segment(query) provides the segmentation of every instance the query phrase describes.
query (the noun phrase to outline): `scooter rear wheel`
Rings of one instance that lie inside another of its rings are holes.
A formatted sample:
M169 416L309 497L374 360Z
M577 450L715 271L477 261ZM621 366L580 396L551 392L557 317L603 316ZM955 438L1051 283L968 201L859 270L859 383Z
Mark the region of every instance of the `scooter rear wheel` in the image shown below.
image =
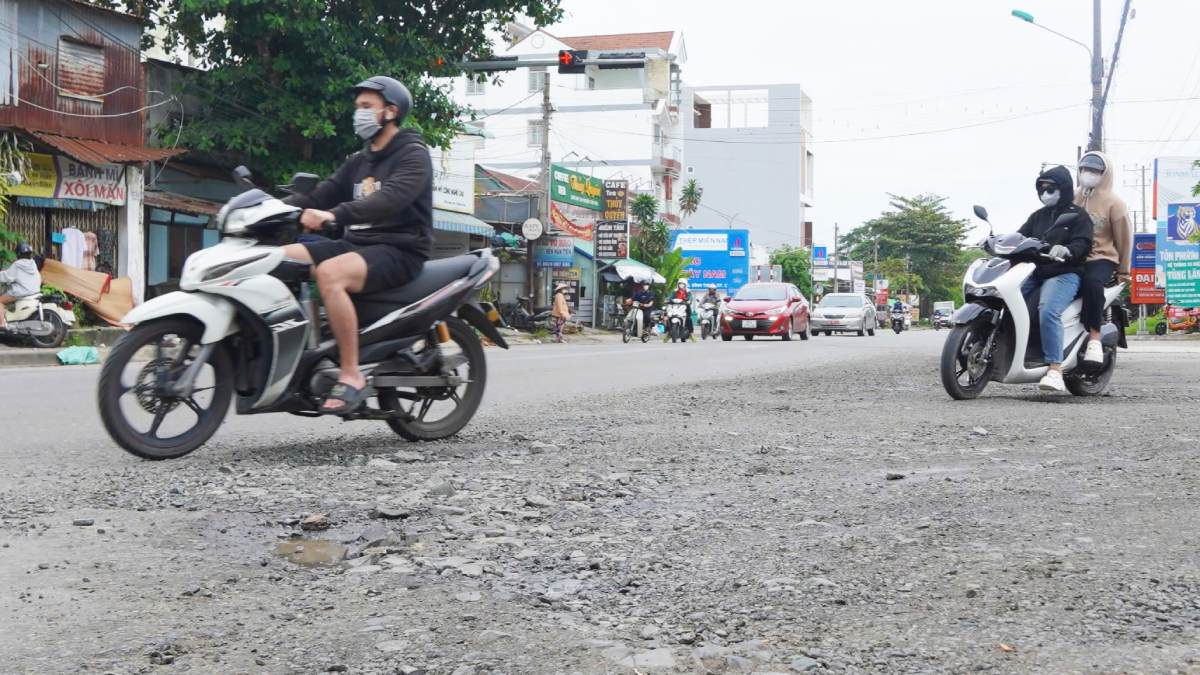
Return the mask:
M199 372L191 395L186 398L163 394L164 386L173 383L196 358L203 330L199 324L185 319L167 319L138 326L118 340L102 367L98 390L99 413L105 428L116 443L131 454L150 460L174 459L188 454L211 438L228 412L233 392L234 377L232 359L224 348L217 346ZM144 348L154 349L147 362L136 361ZM179 432L167 437L160 436L165 428ZM139 424L139 417L150 418L146 424Z
M51 325L52 332L46 336L41 336L31 335L29 338L33 346L41 348L56 348L62 345L67 335L67 328L61 317L54 310L46 309L43 313L43 320Z
M1068 390L1075 396L1094 396L1101 395L1107 388L1115 370L1117 354L1116 348L1106 348L1106 363L1101 371L1088 374L1077 369L1064 376L1064 382Z

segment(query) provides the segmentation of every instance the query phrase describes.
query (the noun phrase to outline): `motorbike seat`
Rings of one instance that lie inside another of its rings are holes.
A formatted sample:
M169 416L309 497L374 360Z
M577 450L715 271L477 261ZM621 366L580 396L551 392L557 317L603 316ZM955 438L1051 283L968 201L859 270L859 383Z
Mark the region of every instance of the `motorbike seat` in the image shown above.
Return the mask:
M356 303L377 304L396 306L405 306L414 303L457 280L466 276L474 265L479 261L479 257L470 253L450 258L427 261L416 279L401 287L367 294L359 294L353 297Z

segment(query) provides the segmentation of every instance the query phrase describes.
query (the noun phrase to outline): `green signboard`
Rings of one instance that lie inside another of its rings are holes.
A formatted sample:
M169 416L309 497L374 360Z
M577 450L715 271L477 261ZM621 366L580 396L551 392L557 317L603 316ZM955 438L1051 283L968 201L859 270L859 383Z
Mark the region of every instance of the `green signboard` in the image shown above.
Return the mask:
M602 199L604 190L603 181L557 165L551 165L551 199L560 202L592 210L599 211L603 209Z

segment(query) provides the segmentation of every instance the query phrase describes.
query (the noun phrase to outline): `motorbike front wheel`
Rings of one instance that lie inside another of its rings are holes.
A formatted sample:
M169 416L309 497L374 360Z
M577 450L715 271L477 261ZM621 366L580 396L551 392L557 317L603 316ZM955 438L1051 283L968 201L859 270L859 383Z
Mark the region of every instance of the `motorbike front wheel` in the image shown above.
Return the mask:
M115 442L128 452L144 459L157 460L178 458L189 453L211 438L228 412L234 385L233 364L226 350L219 345L201 365L191 392L185 396L172 391L172 387L199 355L203 330L200 324L186 319L166 319L137 326L117 342L102 367L98 390L99 413L104 426Z
M972 324L956 327L949 333L943 348L940 364L940 374L943 385L948 394L956 400L975 399L986 387L991 377L994 365L990 355L984 353L989 333L994 328L981 324Z
M633 331L636 328L628 322L625 323L622 338L623 343L627 343L631 340Z
M453 436L469 423L481 403L486 383L486 361L483 348L473 329L459 318L450 317L445 320L451 340L440 345L443 366L442 374L461 376L463 383L455 387L422 387L413 389L377 388L377 399L381 409L400 413L386 421L392 430L408 441L433 441Z

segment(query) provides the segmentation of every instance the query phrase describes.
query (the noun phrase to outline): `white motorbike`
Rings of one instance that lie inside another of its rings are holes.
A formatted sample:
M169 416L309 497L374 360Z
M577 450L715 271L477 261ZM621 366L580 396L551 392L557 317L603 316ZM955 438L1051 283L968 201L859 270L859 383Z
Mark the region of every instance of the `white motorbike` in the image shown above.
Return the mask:
M651 327L644 325L643 308L643 304L635 301L628 306L624 317L622 339L624 343L629 343L632 339L639 338L644 344L649 340L651 332Z
M701 339L704 340L710 338L717 339L719 334L717 319L717 306L711 302L705 302L700 304L699 319L701 326Z
M1030 356L1030 338L1038 335L1036 296L1027 299L1022 293L1022 285L1033 273L1037 264L1059 260L1043 253L1045 243L1016 233L999 236L990 235L982 246L993 258L976 260L969 268L964 279L965 305L953 314L953 326L942 351L940 370L943 385L950 396L958 400L976 398L991 380L1012 385L1038 382L1048 370L1047 364ZM1117 347L1126 348L1125 329L1129 324L1128 311L1117 302L1125 285L1119 284L1105 288L1105 318L1100 332L1105 361L1098 367L1081 362L1088 334L1081 321L1082 300L1076 298L1062 314L1064 357L1062 365L1065 384L1071 393L1078 396L1101 395L1110 381L1116 365ZM1056 226L1065 224L1079 216L1064 213L1056 222ZM976 205L975 215L987 222L987 211Z
M665 316L664 318L666 330L672 342L686 342L688 338L686 327L686 320L689 309L688 302L677 298L673 298L667 303Z
M311 265L286 259L278 243L296 229L301 210L253 188L228 201L216 218L224 239L219 244L192 254L185 262L179 291L159 296L137 307L122 320L133 328L114 347L102 369L97 396L102 420L110 436L124 449L146 459L177 458L195 449L212 437L235 398L238 414L284 413L317 418L321 403L338 379L338 350L316 301L309 294ZM455 434L468 423L481 403L486 379L486 360L477 330L503 349L508 346L493 324L499 317L493 308L482 307L475 296L501 265L488 249L426 263L419 277L403 287L353 297L359 321L359 358L375 407L369 401L343 419L381 420L409 441L441 439ZM294 191L310 192L318 177L299 173L290 187ZM249 172L240 166L234 177L249 187ZM337 224L328 223L332 235Z
M72 304L65 297L55 294L45 298L41 293L15 300L11 309L0 308L5 314L6 327L0 331L0 339L8 338L26 341L34 347L45 348L55 348L61 346L67 336L68 328L76 323Z

